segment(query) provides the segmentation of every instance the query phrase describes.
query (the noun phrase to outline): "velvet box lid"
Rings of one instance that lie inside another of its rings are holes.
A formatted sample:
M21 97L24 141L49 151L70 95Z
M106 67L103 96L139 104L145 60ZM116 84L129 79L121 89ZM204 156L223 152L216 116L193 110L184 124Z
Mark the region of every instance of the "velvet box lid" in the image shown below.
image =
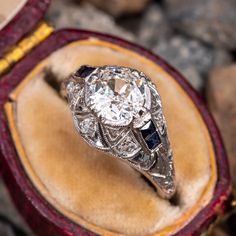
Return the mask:
M227 158L219 132L203 101L180 74L166 62L150 52L136 45L112 36L81 30L62 30L52 33L52 28L41 21L49 3L47 0L39 1L31 0L27 2L16 1L20 13L12 13L4 20L0 34L0 69L2 74L0 80L0 145L1 151L0 160L2 176L17 207L35 233L41 235L198 235L204 232L227 211L230 204L231 185ZM164 105L175 157L178 185L176 198L170 202L159 198L154 191L137 172L117 161L89 148L74 132L68 109L65 103L58 93L58 87L61 81L81 64L103 65L108 64L130 66L143 71L157 83Z

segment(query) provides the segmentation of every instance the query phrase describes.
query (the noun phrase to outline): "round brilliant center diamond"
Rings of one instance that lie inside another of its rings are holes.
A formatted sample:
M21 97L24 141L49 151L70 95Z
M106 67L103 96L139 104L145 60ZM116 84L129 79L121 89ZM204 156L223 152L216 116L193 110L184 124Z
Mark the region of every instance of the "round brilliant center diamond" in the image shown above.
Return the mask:
M126 125L130 123L133 118L143 113L146 109L150 109L151 103L150 96L150 90L148 86L145 78L140 76L134 75L131 70L127 68L123 69L119 69L111 67L107 67L102 70L97 72L97 77L88 79L87 95L86 99L91 109L97 113L99 117L101 117L104 122L111 125Z

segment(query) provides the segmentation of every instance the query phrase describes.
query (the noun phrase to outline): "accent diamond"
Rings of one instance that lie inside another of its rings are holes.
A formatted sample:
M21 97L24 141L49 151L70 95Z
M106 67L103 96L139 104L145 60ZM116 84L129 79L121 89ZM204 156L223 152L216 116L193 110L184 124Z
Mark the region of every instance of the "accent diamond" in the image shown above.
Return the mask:
M136 165L140 168L145 169L143 170L148 170L152 167L156 160L157 159L153 156L155 155L150 155L145 153L141 151L141 152L138 153L137 156L136 156L132 159L129 161Z
M88 143L96 146L97 148L102 149L107 149L107 146L101 141L101 137L98 123L95 117L93 116L89 116L85 118L78 116L75 115L74 118L74 122L76 127L79 131L81 134L83 138L85 138Z
M158 129L161 134L164 134L165 130L165 119L161 111L160 110L155 114L153 114L154 119L156 122Z
M85 118L85 119L81 121L79 125L81 133L88 135L91 137L93 137L95 135L96 127L97 126L95 118L89 117L90 118Z
M118 153L122 158L128 158L132 157L137 154L140 150L141 148L140 146L135 139L132 133L130 131L125 137L120 140L118 144L116 144L113 148L117 154Z

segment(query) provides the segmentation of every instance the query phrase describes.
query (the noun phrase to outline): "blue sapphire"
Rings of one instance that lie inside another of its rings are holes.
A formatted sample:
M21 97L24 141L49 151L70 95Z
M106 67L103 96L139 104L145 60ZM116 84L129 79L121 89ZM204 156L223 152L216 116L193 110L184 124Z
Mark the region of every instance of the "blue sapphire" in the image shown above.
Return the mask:
M157 132L153 133L152 135L148 136L149 137L145 139L147 145L149 149L153 150L154 149L158 146L161 142L159 135Z
M161 141L160 137L152 120L151 120L143 126L140 130L142 136L149 149L152 150L156 148L161 142Z
M75 76L83 78L87 77L87 76L93 72L96 68L88 66L82 66L75 72Z

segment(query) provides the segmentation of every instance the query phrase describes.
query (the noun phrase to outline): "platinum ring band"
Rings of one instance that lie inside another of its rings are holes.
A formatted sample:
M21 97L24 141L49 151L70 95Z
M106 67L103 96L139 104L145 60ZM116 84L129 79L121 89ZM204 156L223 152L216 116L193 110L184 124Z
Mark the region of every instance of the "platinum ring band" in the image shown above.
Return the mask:
M93 147L97 149L105 152L116 158L120 159L140 172L154 185L160 197L169 199L174 195L176 187L175 182L175 173L171 146L168 137L166 121L163 112L161 99L156 87L152 81L142 72L131 68L116 66L104 66L100 67L82 66L71 75L64 85L68 101L76 129L86 142Z

